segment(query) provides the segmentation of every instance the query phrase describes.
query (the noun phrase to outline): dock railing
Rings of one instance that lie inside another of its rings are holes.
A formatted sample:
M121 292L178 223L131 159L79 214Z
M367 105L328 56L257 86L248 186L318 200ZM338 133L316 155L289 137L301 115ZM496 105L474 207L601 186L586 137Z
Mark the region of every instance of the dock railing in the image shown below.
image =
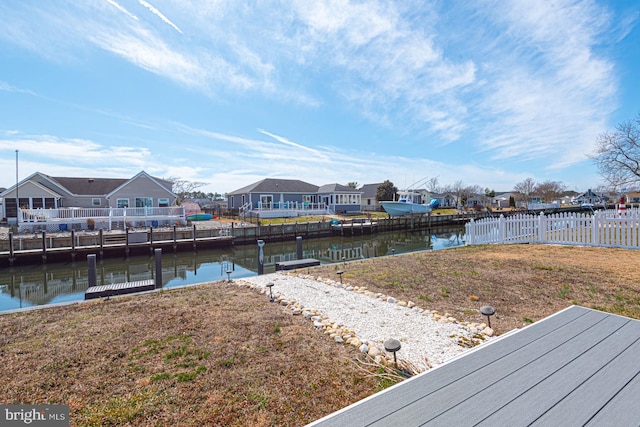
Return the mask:
M42 231L51 232L71 230L105 229L103 230L124 229L128 227L163 226L182 225L186 224L184 207L178 206L171 207L148 207L126 208L64 208L50 209L46 208L28 209L18 209L18 232L31 232Z
M487 218L476 221L472 220L465 225L466 244L471 245L477 244L506 243L542 243L626 248L635 249L640 249L640 209L634 208L621 212L614 210L604 210L580 213L568 212L546 215L542 212L538 215L520 214L506 217L502 215L498 218Z

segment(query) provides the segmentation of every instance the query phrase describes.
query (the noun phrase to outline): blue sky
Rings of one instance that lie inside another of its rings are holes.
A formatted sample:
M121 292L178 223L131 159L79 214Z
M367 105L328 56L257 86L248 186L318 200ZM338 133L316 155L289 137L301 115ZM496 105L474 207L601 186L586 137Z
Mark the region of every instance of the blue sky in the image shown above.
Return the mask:
M86 0L78 1L2 0L0 8L0 188L16 184L15 150L19 150L19 179L23 179L37 171L54 176L107 177L129 178L143 170L153 175L208 183L201 190L226 193L267 177L300 179L313 184L394 182L399 188L435 176L441 185L457 182L508 192L523 179L562 181L568 189L582 191L602 183L590 158L597 135L640 113L640 4L636 1L387 1Z

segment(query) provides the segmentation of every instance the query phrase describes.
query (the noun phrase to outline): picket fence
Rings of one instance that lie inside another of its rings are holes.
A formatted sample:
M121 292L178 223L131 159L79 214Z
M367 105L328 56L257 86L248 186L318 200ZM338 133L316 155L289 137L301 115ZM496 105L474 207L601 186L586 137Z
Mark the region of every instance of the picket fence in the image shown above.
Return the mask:
M466 245L472 245L498 243L541 243L625 248L640 249L640 209L635 208L620 212L613 210L601 210L593 212L568 212L546 215L542 211L539 215L521 214L506 217L502 215L498 218L487 218L476 221L472 220L466 224Z

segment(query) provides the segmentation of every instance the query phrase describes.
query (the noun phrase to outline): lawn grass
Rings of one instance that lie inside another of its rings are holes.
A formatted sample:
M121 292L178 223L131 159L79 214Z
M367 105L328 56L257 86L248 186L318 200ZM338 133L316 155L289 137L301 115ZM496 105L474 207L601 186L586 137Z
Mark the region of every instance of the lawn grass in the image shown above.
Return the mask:
M393 384L365 374L354 362L358 353L355 348L338 344L314 328L311 322L247 288L219 282L178 289L0 315L0 404L69 404L73 425L199 426L212 425L237 426L304 425ZM491 305L497 310L491 325L499 333L523 327L574 304L640 319L640 255L632 250L542 245L485 245L416 253L340 264L344 282L413 302L424 308L449 313L460 320L485 321L478 311L481 305ZM295 273L337 278L336 265L305 269Z

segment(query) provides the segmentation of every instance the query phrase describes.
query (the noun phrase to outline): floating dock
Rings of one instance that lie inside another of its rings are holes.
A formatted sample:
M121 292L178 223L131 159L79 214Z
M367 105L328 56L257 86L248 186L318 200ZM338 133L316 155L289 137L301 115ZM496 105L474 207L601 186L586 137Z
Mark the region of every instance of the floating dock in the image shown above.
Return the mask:
M289 261L279 262L276 263L275 266L276 271L291 270L308 267L317 266L321 265L320 261L312 258L308 258L306 259L301 259Z
M145 280L105 285L92 286L85 291L85 300L100 298L107 298L112 296L129 294L153 290L156 288L154 279Z

